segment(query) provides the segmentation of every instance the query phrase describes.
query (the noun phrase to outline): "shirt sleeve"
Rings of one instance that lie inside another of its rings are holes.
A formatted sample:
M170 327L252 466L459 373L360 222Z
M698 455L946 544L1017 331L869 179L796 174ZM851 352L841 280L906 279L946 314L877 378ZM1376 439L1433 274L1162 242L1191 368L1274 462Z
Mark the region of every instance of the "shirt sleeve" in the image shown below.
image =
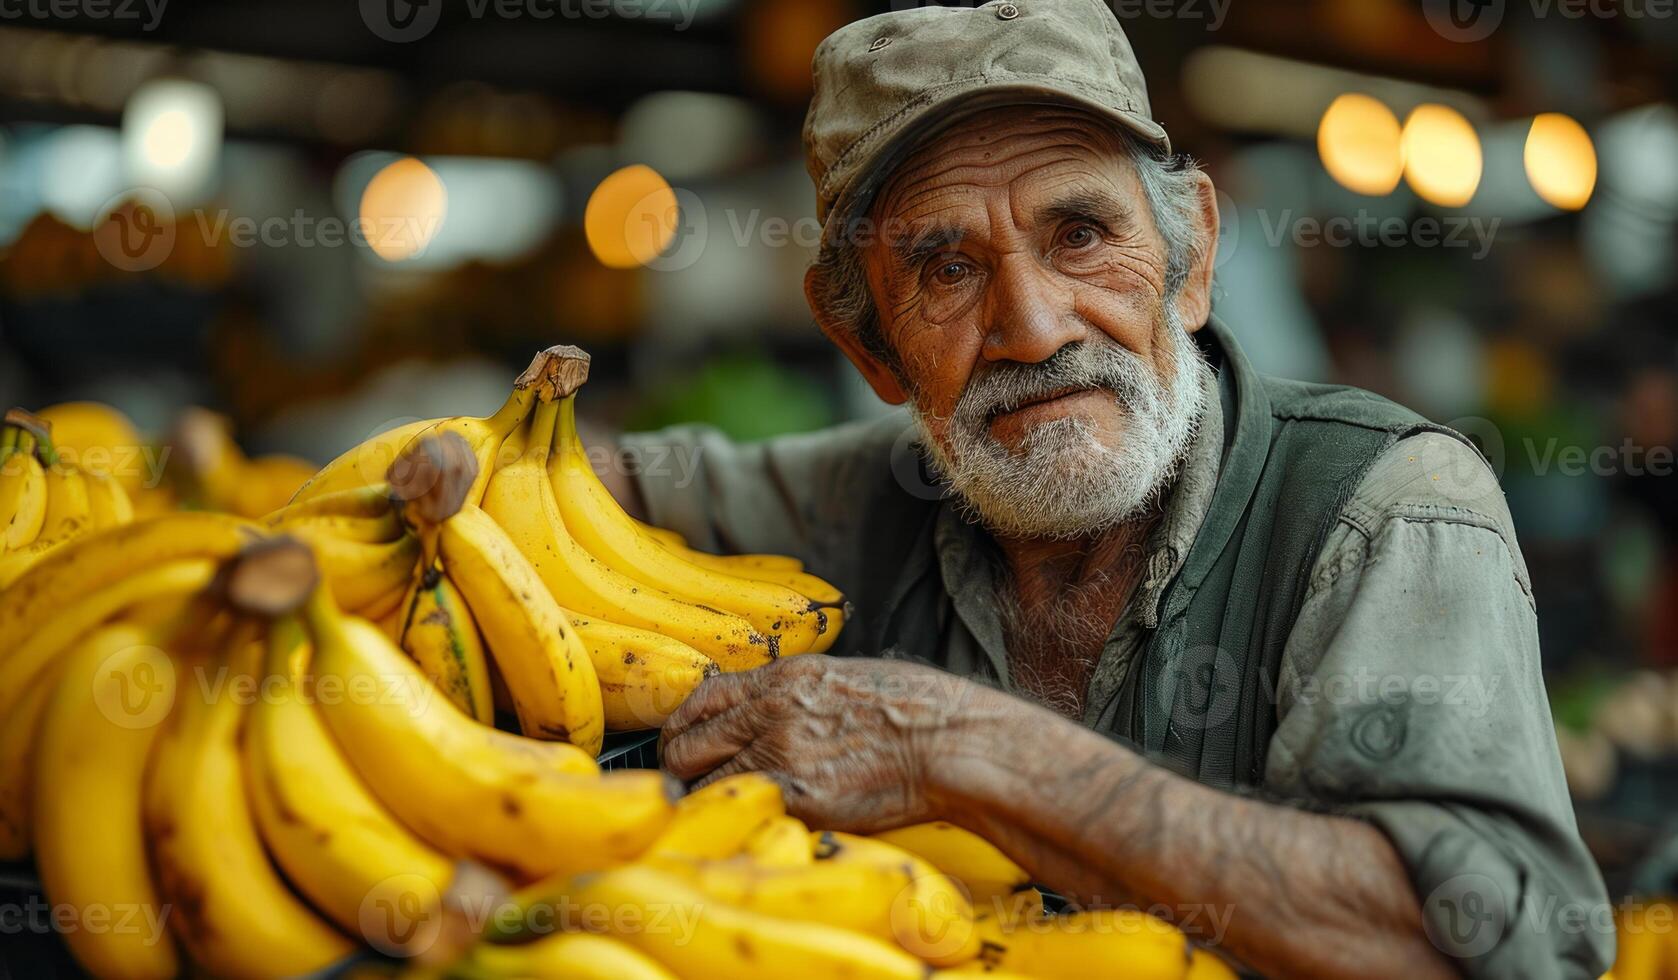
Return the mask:
M1608 969L1614 950L1613 925L1601 876L1579 836L1563 777L1542 677L1534 601L1500 488L1477 453L1446 435L1430 434L1404 440L1377 461L1351 500L1314 566L1310 589L1285 650L1277 699L1279 724L1267 756L1266 789L1369 821L1387 835L1410 872L1430 938L1467 976L1491 978L1596 978Z

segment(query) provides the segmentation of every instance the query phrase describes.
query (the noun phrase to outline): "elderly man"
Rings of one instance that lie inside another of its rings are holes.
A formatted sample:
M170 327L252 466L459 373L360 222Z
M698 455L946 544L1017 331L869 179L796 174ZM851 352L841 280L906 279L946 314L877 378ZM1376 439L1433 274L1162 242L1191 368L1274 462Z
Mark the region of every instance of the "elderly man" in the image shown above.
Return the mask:
M1250 969L1272 976L1597 977L1613 949L1601 879L1576 834L1545 701L1530 585L1495 476L1462 438L1370 393L1259 377L1212 308L1217 210L1208 176L1170 151L1124 33L1100 0L1016 0L977 7L909 9L850 24L820 45L805 140L827 237L805 286L816 320L883 399L908 415L745 447L693 428L626 439L696 453L699 478L687 487L649 473L616 489L645 514L708 548L793 553L846 590L856 606L837 657L802 657L704 683L662 732L665 768L689 782L760 770L784 785L792 811L821 826L869 831L930 819L950 819L995 841L1043 883L1082 904L1130 903L1163 911ZM923 482L918 453L938 478Z

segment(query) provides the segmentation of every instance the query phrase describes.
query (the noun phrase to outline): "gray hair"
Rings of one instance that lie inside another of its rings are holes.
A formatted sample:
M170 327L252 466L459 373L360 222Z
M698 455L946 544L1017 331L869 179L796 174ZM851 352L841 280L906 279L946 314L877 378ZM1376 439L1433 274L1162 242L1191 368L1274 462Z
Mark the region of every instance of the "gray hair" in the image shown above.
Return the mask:
M1201 172L1198 163L1186 155L1172 154L1121 131L1112 134L1134 166L1167 253L1166 294L1169 299L1177 294L1209 245L1200 233L1198 183ZM846 233L824 240L814 264L813 299L822 312L850 330L870 353L888 365L897 364L895 353L885 341L856 240L858 235ZM860 214L852 219L853 226L866 218Z

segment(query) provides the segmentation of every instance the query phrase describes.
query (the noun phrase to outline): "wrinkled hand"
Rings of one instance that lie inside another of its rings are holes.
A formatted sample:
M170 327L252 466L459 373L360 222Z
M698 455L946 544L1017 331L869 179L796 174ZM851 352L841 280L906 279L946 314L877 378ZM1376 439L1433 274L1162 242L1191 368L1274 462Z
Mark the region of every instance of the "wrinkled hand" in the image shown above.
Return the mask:
M938 758L953 729L991 693L987 688L952 674L910 662L802 655L743 673L718 675L704 681L664 725L661 740L662 765L670 773L697 786L739 772L760 771L779 783L785 792L790 813L825 829L868 832L936 818L927 797L927 770Z

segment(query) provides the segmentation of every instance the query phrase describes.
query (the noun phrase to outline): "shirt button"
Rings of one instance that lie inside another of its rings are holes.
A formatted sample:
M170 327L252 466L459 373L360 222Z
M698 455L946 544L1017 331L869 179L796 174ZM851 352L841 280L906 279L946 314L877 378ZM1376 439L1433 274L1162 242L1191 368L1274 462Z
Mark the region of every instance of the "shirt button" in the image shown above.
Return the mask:
M1018 17L1020 13L1019 8L1013 3L1004 3L997 8L997 14L998 18L1005 21L1014 19Z

